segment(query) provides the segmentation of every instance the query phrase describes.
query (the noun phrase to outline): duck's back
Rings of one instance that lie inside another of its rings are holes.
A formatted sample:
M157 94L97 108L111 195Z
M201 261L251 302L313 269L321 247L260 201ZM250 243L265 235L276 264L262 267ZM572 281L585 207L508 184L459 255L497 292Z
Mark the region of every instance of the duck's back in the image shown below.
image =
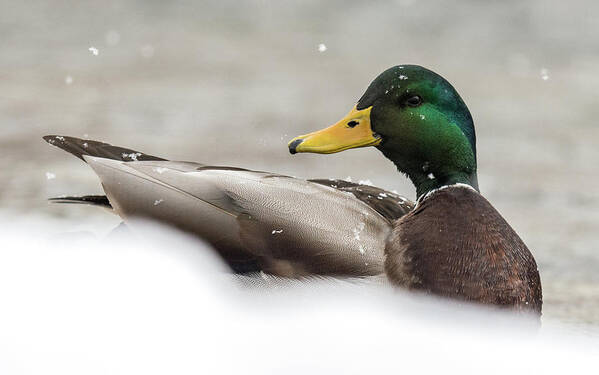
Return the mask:
M208 165L193 162L171 161L134 150L97 141L57 135L44 136L47 142L64 150L87 162L100 178L107 196L64 197L52 199L53 202L90 204L108 208L133 225L130 219L142 217L164 223L198 236L212 245L233 270L240 273L251 273L262 271L278 276L299 277L314 275L357 277L379 275L383 273L383 253L386 239L391 230L391 222L413 209L413 203L400 196L376 187L337 180L305 180L282 175L233 167Z
M397 221L385 249L386 254L385 269L391 281L396 284L414 290L420 290L436 295L493 305L509 307L519 310L541 313L542 295L539 273L533 256L518 235L486 199L473 189L464 185L453 185L433 192L423 199L412 212Z

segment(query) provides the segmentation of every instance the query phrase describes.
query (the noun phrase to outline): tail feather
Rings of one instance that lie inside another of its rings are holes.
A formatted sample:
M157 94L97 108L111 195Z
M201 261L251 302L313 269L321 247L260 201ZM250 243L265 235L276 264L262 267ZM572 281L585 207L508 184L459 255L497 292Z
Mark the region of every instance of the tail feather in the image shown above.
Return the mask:
M105 195L87 195L78 197L74 196L70 196L51 198L47 199L52 203L71 204L84 204L103 207L108 209L112 209L112 206L108 199Z
M47 135L42 138L50 144L60 148L74 155L82 160L84 155L124 161L154 161L167 160L162 158L146 154L133 150L108 144L102 142L77 138L73 137L54 135Z

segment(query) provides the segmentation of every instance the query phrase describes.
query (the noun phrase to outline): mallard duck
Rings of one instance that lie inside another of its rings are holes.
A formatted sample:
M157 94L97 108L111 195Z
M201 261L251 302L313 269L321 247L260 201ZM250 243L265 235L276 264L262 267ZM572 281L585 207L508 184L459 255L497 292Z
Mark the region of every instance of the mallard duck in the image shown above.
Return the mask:
M333 153L357 147L374 146L393 162L399 171L407 175L416 188L418 198L414 209L394 222L386 245L384 266L387 277L393 283L407 289L425 291L432 294L541 313L542 297L540 278L534 257L520 238L505 220L480 193L477 180L476 141L473 119L466 105L452 85L441 76L421 66L405 65L389 68L376 78L346 117L328 128L294 138L288 144L290 152Z
M198 235L210 243L236 272L263 272L288 277L311 275L362 276L386 275L390 282L401 287L445 297L507 307L540 314L542 302L540 279L534 258L517 234L478 191L474 124L468 109L454 88L442 77L420 66L405 65L391 68L379 75L347 116L331 127L292 139L288 145L290 153L332 153L358 147L375 146L412 180L417 190L417 203L386 190L339 180L304 180L282 175L238 168L173 161L96 141L54 135L43 137L46 141L71 153L88 163L101 180L106 196L67 197L53 199L58 202L94 204L112 209L126 221L133 217L149 217Z

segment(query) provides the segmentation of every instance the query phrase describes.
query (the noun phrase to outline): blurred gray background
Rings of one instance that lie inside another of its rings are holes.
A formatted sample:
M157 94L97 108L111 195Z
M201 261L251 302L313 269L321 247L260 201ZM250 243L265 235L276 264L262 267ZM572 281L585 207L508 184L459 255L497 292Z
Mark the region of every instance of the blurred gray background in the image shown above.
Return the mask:
M113 1L39 1L17 2L2 0L0 4L0 208L4 213L66 217L75 222L111 227L118 221L102 210L86 207L48 206L45 198L65 194L101 193L101 189L92 171L75 158L42 142L42 134L63 134L105 141L164 157L266 170L303 177L352 177L414 197L414 189L375 148L361 149L328 156L288 154L286 143L292 137L334 123L350 109L373 78L384 69L404 62L430 67L453 83L469 106L477 127L480 189L524 239L537 258L544 287L544 316L576 325L599 324L599 255L596 249L599 225L598 127L599 105L599 1L441 1L423 0L377 1Z

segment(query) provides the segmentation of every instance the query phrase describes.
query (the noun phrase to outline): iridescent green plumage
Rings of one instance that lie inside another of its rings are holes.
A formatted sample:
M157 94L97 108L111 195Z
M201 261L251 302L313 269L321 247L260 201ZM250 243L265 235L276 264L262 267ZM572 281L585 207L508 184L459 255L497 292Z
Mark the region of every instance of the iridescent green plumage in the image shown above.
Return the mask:
M417 188L417 195L420 196L435 188L454 183L465 183L478 190L476 171L476 144L473 120L467 107L453 86L442 77L423 67L412 65L403 65L393 67L383 72L373 81L357 104L358 111L372 106L371 117L372 130L382 137L382 143L376 147L389 159L394 162L400 171L407 174ZM419 96L422 102L416 106L408 105L408 99Z

